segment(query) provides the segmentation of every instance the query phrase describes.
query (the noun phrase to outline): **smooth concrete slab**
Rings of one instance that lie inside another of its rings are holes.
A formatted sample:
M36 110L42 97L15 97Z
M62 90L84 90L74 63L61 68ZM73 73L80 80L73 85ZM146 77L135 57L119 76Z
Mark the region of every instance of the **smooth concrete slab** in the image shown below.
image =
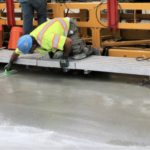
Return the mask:
M134 58L128 58L116 57L98 56L92 56L85 59L81 60L76 63L76 69L86 70L95 71L111 72L114 73L133 74L138 75L145 75L150 76L150 62L148 61L138 61Z
M46 150L51 150L55 149L60 150L72 149L79 150L136 150L149 150L150 148L150 98L150 93L149 89L133 84L128 84L125 82L139 82L145 77L129 76L122 75L117 76L106 73L93 72L91 75L84 75L82 71L77 72L73 70L67 73L62 73L62 69L53 69L48 72L41 68L34 67L28 70L15 64L13 69L18 70L18 73L3 77L0 78L0 149L27 150L31 149ZM4 72L2 63L0 65L0 73Z

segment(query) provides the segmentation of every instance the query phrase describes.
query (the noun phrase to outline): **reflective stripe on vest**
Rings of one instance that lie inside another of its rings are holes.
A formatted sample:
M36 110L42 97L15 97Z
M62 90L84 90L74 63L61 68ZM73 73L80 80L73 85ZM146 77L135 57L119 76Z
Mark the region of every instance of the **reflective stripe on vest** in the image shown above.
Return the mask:
M60 39L61 35L55 34L52 42L52 48L57 49L58 49Z
M57 21L55 19L47 23L39 33L37 37L37 41L41 46L43 36L47 29L55 22Z
M37 53L41 53L37 50L36 48Z
M56 18L60 23L63 29L64 29L64 33L67 38L68 28L66 22L62 19L58 18Z
M46 24L43 28L39 33L37 37L37 42L41 45L42 44L42 40L45 32L46 32L49 27L57 21L60 23L64 31L64 34L67 38L68 28L66 23L63 19L57 18L55 19L54 19Z
M17 53L23 53L18 49L17 49Z

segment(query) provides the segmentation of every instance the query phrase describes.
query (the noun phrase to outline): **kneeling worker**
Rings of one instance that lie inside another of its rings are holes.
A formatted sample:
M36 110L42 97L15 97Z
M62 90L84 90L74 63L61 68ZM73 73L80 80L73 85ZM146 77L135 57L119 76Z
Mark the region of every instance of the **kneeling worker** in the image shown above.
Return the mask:
M13 53L8 64L5 67L6 70L10 70L14 61L16 61L16 60L20 54L31 54L36 52L41 53L49 53L50 58L55 59L61 58L60 62L60 66L61 68L65 68L69 66L68 56L70 56L74 59L81 59L89 56L93 54L98 55L100 55L100 49L97 47L87 47L84 43L84 41L79 39L78 33L78 29L77 25L73 22L69 20L71 19L67 17L68 18L56 18L48 21L44 23L39 26L28 35L25 35L19 38L17 45L17 48Z

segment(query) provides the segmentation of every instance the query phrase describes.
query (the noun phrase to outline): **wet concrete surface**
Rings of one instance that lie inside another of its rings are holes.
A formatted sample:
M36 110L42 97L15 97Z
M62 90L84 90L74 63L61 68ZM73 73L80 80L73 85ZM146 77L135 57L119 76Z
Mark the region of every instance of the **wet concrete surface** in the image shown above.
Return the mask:
M47 71L42 68L33 67L28 70L23 66L15 65L14 69L18 70L18 73L0 78L0 149L79 149L128 149L150 149L150 89L136 85L144 79L148 79L148 77L140 76L123 75L93 72L88 75L84 75L82 71L71 71L67 73L63 73L61 69L52 69ZM2 73L4 64L0 64L0 73Z

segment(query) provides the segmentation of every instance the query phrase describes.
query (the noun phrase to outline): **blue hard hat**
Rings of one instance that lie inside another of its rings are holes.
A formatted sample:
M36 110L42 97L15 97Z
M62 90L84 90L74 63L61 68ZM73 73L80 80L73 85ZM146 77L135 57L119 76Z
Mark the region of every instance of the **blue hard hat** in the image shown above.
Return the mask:
M27 54L30 50L32 46L32 39L30 35L25 35L21 37L20 37L17 44L17 47L19 50L20 51L24 54Z

